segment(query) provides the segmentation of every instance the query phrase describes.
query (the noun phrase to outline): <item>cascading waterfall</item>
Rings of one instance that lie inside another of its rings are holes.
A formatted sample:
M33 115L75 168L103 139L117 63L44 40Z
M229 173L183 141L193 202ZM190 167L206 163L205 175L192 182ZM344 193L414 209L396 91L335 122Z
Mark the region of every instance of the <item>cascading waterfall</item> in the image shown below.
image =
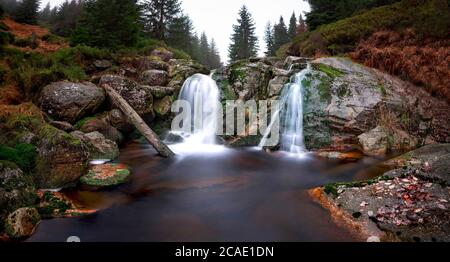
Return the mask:
M172 130L171 133L183 138L184 142L170 146L175 152L179 153L202 152L202 151L217 150L216 143L216 133L218 126L218 116L221 105L220 100L220 93L216 83L210 76L199 74L195 74L187 79L183 85L178 98L179 101L185 101L189 103L191 110L190 115L191 123L191 127L189 131L176 131ZM183 126L188 123L182 123Z
M280 109L272 115L272 121L267 130L259 146L261 149L265 146L275 121L280 120L280 147L282 151L285 151L293 154L300 155L306 152L306 149L304 144L303 125L303 113L304 91L303 81L308 73L311 71L309 63L307 68L294 75L291 79L291 83L286 84L283 89L280 100Z

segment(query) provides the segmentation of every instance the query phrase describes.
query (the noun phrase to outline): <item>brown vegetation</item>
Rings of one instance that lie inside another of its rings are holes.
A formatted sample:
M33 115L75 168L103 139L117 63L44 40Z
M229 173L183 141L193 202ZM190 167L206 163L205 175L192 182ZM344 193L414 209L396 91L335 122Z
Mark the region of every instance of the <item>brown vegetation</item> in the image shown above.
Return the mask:
M60 38L52 35L51 34L48 29L37 25L22 24L15 21L8 17L6 17L0 21L7 26L10 33L19 41L25 43L29 42L30 43L29 47L28 45L20 47L21 50L26 51L49 52L54 52L69 46L67 42Z
M375 33L367 39L360 42L355 51L350 54L352 58L357 60L368 66L376 68L394 75L396 75L417 85L426 87L429 92L438 97L441 97L450 102L450 39L436 40L429 38L421 39L411 30L407 30L401 33L392 31L381 31Z

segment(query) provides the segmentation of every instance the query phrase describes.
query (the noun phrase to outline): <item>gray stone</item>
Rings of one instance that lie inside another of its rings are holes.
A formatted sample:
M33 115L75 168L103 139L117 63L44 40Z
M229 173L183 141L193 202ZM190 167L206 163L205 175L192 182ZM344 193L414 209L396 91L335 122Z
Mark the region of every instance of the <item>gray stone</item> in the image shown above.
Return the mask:
M143 72L140 76L140 82L145 85L154 86L165 86L167 85L169 80L169 76L167 72L166 71L158 70L148 70Z
M91 83L79 83L65 82L56 82L44 87L40 95L40 99L39 100L41 109L48 114L57 120L73 123L85 116L85 115L92 114L98 109L105 99L105 94L102 89Z
M382 156L386 154L388 149L388 136L387 134L382 127L379 126L374 129L366 133L362 134L358 136L359 142L361 145L365 154L373 156Z

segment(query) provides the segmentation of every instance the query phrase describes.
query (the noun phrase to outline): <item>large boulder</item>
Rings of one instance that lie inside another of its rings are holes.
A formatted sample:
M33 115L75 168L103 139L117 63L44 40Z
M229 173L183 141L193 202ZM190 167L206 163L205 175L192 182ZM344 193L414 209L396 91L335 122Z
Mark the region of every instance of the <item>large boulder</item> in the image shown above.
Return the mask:
M108 163L106 164L93 166L89 171L87 175L83 176L80 180L82 184L92 187L97 188L110 187L119 185L126 182L130 178L131 173L127 165L121 164L112 164Z
M27 207L29 208L20 208L15 211L8 216L5 223L5 227L7 235L12 239L24 239L31 236L35 231L40 221L40 216L36 208Z
M90 159L107 159L112 160L116 159L119 155L119 150L118 145L114 142L110 140L105 138L102 134L97 131L85 134L79 131L71 132L71 135L79 139L85 143L89 149Z
M31 176L24 174L14 163L6 161L0 160L0 233L4 228L4 221L9 214L19 208L33 205L36 201L37 197L35 193L35 190Z
M104 75L100 80L100 85L107 84L110 86L122 96L138 114L142 115L149 114L153 113L153 97L148 87L140 85L134 81L121 76L113 75Z
M304 118L304 124L305 142L308 149L313 150L328 148L355 148L350 145L359 145L358 136L380 126L384 128L390 141L387 151L411 149L430 142L448 142L450 138L448 123L448 117L450 113L450 106L445 102L431 96L424 90L397 78L370 68L355 63L348 59L335 57L318 59L312 62L312 67L302 82L305 89Z
M166 71L158 70L147 70L142 73L140 77L140 82L145 85L152 86L163 86L167 85L169 80L169 76L167 72Z
M368 155L383 155L387 153L388 147L388 135L383 128L384 127L379 126L378 127L366 133L360 135L358 138L361 145L364 153Z
M40 129L38 135L40 139L38 146L38 155L36 161L36 169L35 182L38 188L47 189L55 189L65 187L70 185L77 181L79 177L83 175L87 167L88 158L89 154L86 145L76 138L63 131L59 130L52 126L45 124Z
M39 103L42 110L57 120L66 121L72 123L85 116L85 115L94 113L105 100L105 94L103 90L95 85L87 82L83 83L62 82L56 82L44 87L40 95Z

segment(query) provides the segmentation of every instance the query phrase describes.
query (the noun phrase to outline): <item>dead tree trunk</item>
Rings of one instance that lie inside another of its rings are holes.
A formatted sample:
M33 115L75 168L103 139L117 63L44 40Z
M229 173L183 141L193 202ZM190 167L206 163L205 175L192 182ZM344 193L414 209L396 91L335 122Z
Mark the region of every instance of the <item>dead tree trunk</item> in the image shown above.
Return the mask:
M148 126L144 121L137 113L118 92L108 85L104 84L103 86L109 96L114 104L119 107L121 111L125 114L130 121L140 132L148 141L158 152L161 156L166 157L172 157L175 155L159 138Z

